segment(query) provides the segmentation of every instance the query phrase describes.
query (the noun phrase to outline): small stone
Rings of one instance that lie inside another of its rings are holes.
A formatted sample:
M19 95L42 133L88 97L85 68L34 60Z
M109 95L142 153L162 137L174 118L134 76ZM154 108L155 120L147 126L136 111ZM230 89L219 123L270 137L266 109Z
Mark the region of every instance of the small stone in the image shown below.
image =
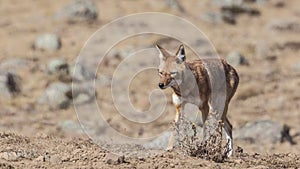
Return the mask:
M71 95L72 95L73 102L75 105L80 104L85 104L90 102L94 100L95 99L97 94L94 87L94 81L85 81L87 82L77 83L73 83L72 87L72 91Z
M138 160L141 161L145 162L147 160L143 157L138 157Z
M69 132L75 133L82 134L84 131L88 133L92 133L92 129L83 128L85 129L83 131L83 129L79 122L78 121L66 120L65 121L59 122L58 127L60 129L68 133Z
M44 156L40 156L36 158L35 161L40 162L44 162Z
M258 4L264 4L268 2L270 0L256 0L254 1Z
M166 131L164 132L150 142L144 145L145 148L158 149L166 149L168 145L169 141L170 136L171 138L172 132L173 131Z
M91 70L86 66L81 64L77 64L75 65L70 67L69 70L70 73L72 77L72 80L75 82L79 82L91 80L94 80L96 77L92 71L91 73Z
M213 4L221 7L228 6L238 6L242 5L244 0L212 0L212 2Z
M173 9L180 10L178 11L184 12L185 11L183 7L178 0L165 0L167 6Z
M12 72L4 72L0 73L0 97L7 98L12 98L16 96L21 93L21 77L16 74Z
M112 80L110 76L106 75L103 75L99 77L96 79L96 86L102 86L100 87L109 86L110 85Z
M106 163L111 165L114 164L120 164L125 163L125 157L124 155L120 156L116 154L111 153L107 153L105 159Z
M33 45L34 50L51 51L59 50L61 47L61 41L59 37L57 35L53 34L45 34L38 36L35 41Z
M116 158L111 155L107 155L106 158L106 163L112 165L110 164L114 164L115 159Z
M55 59L51 61L50 61L48 65L48 73L51 75L55 75L59 81L66 82L70 82L71 80L71 76L69 72L69 66L67 62L63 59Z
M51 60L48 65L48 72L49 74L53 74L63 71L65 72L70 70L68 70L69 68L67 67L69 67L67 62L65 60L61 59L53 59L55 60Z
M226 12L208 12L203 15L202 14L202 19L207 22L212 23L222 23L235 24L236 22L235 17L232 13Z
M119 156L118 159L118 164L126 163L125 162L125 156L123 155L121 156Z
M64 83L59 82L55 82L55 83L50 84L46 89L43 94L39 97L38 102L40 104L46 104L50 106L50 108L55 109L63 109L67 108L70 104L70 99L67 94L71 92L71 87L68 85Z
M295 71L300 72L300 61L298 62L297 62L292 66Z
M18 157L16 152L2 152L4 153L0 153L0 160L1 158L8 161L15 161L19 158Z
M217 12L208 12L204 13L201 17L204 21L211 23L221 23L222 21L222 17L221 13Z
M56 18L66 20L71 23L75 22L86 21L92 21L97 19L98 17L98 10L95 3L91 0L74 0L60 10L56 15Z
M221 15L223 22L234 25L235 23L236 25L236 21L235 16L233 13L229 12L222 12L221 14L223 15Z
M46 152L46 153L43 157L43 161L45 162L49 162L50 160L50 156L48 152Z
M84 93L80 93L75 99L74 97L74 104L81 104L88 103L91 99L92 98L88 95Z
M32 61L26 60L28 59L16 58L11 58L1 61L0 65L0 69L7 70L14 70L22 68L27 68L31 62Z
M256 121L247 123L246 125L234 131L234 138L238 140L244 140L248 141L252 143L278 143L281 141L282 137L283 125L280 124L276 122L269 120L259 120L261 121Z
M227 62L233 66L248 65L248 63L244 56L242 55L237 51L232 51L234 52L229 53L226 57Z

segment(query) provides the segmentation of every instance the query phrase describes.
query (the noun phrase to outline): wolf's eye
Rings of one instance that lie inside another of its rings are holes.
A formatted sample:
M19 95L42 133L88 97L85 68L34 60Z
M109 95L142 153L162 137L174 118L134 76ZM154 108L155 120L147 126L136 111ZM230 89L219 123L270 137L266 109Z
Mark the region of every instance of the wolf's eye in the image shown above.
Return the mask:
M159 72L159 75L162 76L163 74L163 72Z

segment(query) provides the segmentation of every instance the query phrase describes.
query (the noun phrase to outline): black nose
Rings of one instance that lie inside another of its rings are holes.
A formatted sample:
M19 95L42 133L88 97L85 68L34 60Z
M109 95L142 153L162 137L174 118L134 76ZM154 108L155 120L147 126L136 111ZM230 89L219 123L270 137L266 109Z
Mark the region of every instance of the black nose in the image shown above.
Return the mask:
M164 84L163 83L159 83L158 85L162 90L164 86Z

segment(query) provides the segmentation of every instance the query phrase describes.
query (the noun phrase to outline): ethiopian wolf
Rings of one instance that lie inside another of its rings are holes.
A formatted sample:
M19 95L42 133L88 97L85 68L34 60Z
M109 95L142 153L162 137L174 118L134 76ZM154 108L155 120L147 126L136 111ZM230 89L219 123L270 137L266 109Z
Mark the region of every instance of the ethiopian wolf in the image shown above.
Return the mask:
M180 45L175 55L170 53L159 45L155 45L159 52L160 64L158 69L160 77L159 88L164 89L171 87L173 91L172 98L173 103L176 109L175 124L179 119L182 111L186 103L190 103L194 104L198 107L202 114L202 118L203 124L207 118L210 111L210 105L212 95L212 91L208 66L212 66L214 69L214 63L209 64L210 59L204 60L199 59L199 60L186 61L186 56L184 46ZM227 113L228 105L231 99L235 93L239 82L239 77L235 69L224 60L222 59L218 59L219 64L217 66L224 70L225 76L225 97L223 113L221 119L224 124L224 129L226 134L226 138L229 142L228 147L230 149L229 156L232 154L233 147L232 138L232 126L227 117ZM173 134L170 139L169 144L167 149L172 149L174 142L174 138ZM218 92L217 95L218 98Z

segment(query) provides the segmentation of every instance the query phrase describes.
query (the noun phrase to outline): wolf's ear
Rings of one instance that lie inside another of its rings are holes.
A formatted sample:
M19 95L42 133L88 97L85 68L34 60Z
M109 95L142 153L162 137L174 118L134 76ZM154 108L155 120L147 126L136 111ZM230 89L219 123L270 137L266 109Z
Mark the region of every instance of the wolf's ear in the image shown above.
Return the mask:
M178 51L176 53L176 63L180 64L184 62L186 59L186 57L184 47L182 43L179 47Z
M158 48L159 54L159 58L162 59L162 60L166 58L169 54L166 50L157 44L156 45L157 50Z

